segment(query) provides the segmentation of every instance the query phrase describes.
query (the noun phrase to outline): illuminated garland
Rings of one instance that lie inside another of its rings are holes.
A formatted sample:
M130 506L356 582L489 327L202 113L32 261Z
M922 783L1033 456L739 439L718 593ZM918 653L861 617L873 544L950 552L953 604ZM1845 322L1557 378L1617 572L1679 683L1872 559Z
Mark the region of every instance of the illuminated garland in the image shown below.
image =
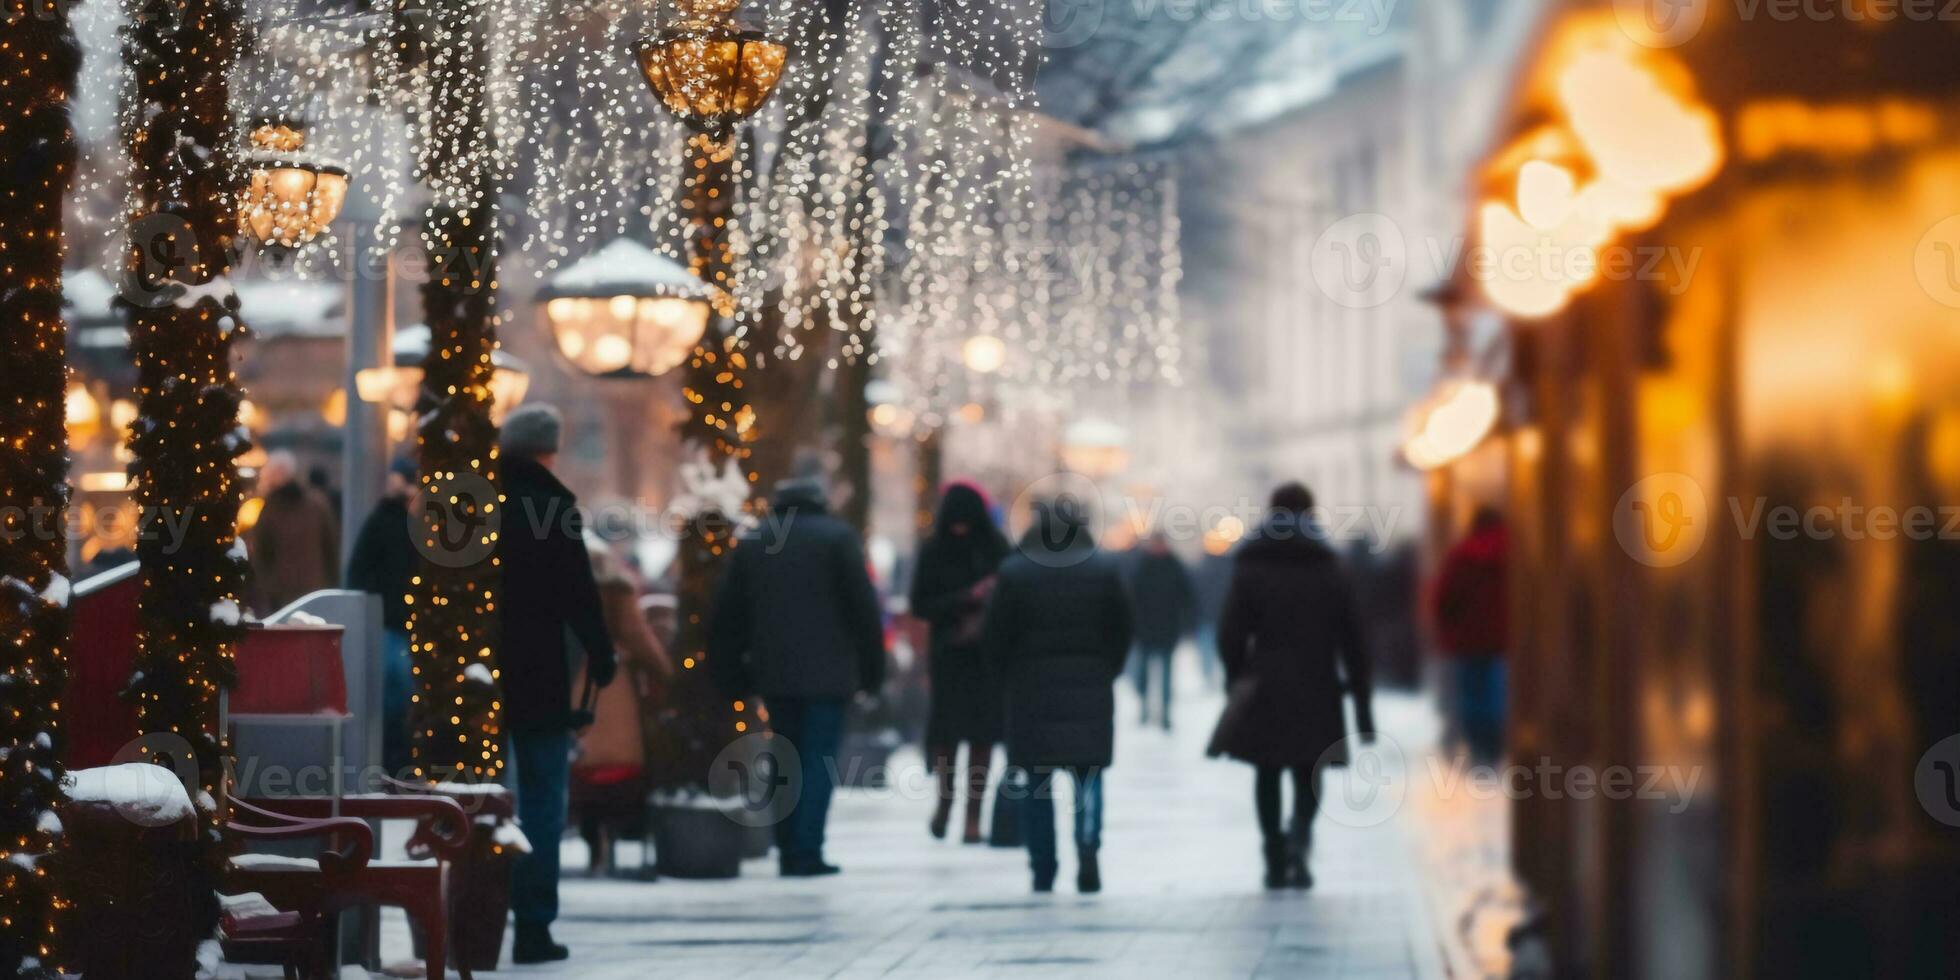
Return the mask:
M498 165L490 118L491 40L483 29L489 5L481 0L444 0L428 10L429 133L422 162L432 197L422 234L431 272L422 292L432 345L424 365L423 398L430 403L419 425L417 443L424 502L421 512L422 559L411 588L411 652L416 676L414 757L420 777L436 782L493 782L504 769L502 710L497 656L499 567L493 552L497 539L498 432L491 416L493 355L497 347L497 211Z
M705 507L694 514L680 545L676 648L681 652L681 670L657 717L660 750L648 762L652 785L667 790L705 790L712 760L733 739L760 726L761 714L748 702L726 702L717 690L706 667L708 630L714 588L733 542L740 516ZM682 434L689 456L701 455L717 473L731 463L747 474L755 415L745 392L751 362L716 322L689 360L682 389L691 410ZM720 141L698 133L687 140L684 210L693 271L705 281L726 285L734 268L729 241L736 184L734 141Z
M0 913L0 977L52 978L57 909L65 902L40 861L60 844L62 829L55 811L62 775L58 706L66 681L66 644L70 635L65 540L67 451L64 424L65 330L61 315L63 202L75 169L76 149L67 104L81 60L64 4L29 0L6 0L0 9L0 352L0 532Z
M232 367L232 343L243 332L229 276L240 186L234 162L235 128L229 102L229 78L240 44L240 8L236 0L127 0L124 45L136 129L126 134L130 144L131 207L123 294L137 374L139 415L130 432L134 497L145 522L137 550L142 570L136 669L127 688L152 753L169 754L176 747L157 737L167 733L187 741L196 758L200 787L196 800L208 874L219 871L221 834L228 812L223 781L228 746L220 727L221 692L235 682L234 652L243 629L241 606L248 563L235 531L242 492L234 459L251 445L248 431L239 422L240 391ZM215 920L215 900L207 890L199 915Z

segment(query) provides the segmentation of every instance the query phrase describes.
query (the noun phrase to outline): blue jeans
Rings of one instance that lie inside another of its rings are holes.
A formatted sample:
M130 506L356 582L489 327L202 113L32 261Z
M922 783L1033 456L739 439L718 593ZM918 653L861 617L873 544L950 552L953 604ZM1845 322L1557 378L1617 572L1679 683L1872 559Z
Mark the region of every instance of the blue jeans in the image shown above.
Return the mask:
M1450 662L1457 723L1475 762L1494 764L1502 754L1506 711L1506 669L1501 654L1462 655Z
M411 779L413 765L410 749L409 711L415 684L410 662L410 636L406 631L387 630L384 634L381 663L384 683L382 755L383 765L388 775L400 779Z
M786 869L822 862L828 811L833 797L836 762L844 728L846 702L839 700L816 700L778 698L767 701L771 728L797 751L800 768L800 789L791 811L775 829L781 864Z
M1172 668L1175 645L1166 647L1141 646L1137 653L1137 664L1133 678L1142 707L1142 721L1147 724L1150 716L1150 678L1153 673L1159 675L1159 697L1160 709L1159 722L1165 729L1169 729L1172 698Z
M514 734L511 739L511 779L516 791L517 818L533 849L530 854L519 856L513 867L511 905L516 920L520 925L547 926L557 919L559 902L560 846L567 818L572 735L565 731Z
M1052 877L1058 867L1054 799L1056 768L1040 767L1030 770L1027 796L1024 805L1024 830L1032 869L1037 876ZM1074 836L1078 852L1092 852L1100 847L1104 797L1101 767L1068 767L1068 771L1075 783Z

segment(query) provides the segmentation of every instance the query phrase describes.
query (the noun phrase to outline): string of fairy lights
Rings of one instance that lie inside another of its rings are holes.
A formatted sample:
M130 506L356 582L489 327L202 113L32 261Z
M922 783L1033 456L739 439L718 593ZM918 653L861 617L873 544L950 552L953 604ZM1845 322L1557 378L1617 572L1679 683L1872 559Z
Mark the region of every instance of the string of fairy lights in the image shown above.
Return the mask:
M224 778L229 747L221 726L222 692L235 682L234 653L243 631L242 603L247 563L236 529L243 490L235 461L252 443L238 416L243 395L233 369L232 347L244 330L229 276L239 223L238 139L229 84L241 43L242 10L236 0L125 0L124 58L129 67L129 227L122 277L139 413L129 433L133 495L146 524L136 548L141 565L136 666L125 695L134 701L145 750L155 757L176 757L186 744L196 763L199 784L195 799L205 880L196 909L200 929L216 923L215 883L223 865L222 830L230 815Z
M79 69L80 53L64 7L30 0L0 2L0 131L10 142L9 162L15 176L0 187L0 316L0 393L0 541L0 685L0 975L40 980L55 978L56 916L69 902L43 864L60 846L63 828L54 808L62 796L60 697L66 682L70 621L65 547L67 450L62 403L66 382L66 333L62 318L63 208L77 153L67 105Z
M1182 270L1176 172L1167 162L1124 160L1044 167L1035 175L1032 201L1019 220L976 223L926 245L927 251L894 272L885 286L887 312L881 323L884 370L896 393L892 401L909 415L931 421L964 404L1004 395L1066 392L1084 387L1182 382L1189 341L1182 324L1178 292Z

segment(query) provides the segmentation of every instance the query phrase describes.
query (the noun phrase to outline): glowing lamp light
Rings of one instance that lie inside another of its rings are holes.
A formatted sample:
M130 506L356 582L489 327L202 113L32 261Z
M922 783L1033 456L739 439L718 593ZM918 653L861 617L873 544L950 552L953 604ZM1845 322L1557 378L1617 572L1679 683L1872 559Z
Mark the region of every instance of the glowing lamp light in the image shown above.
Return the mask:
M1680 194L1706 183L1720 167L1723 157L1720 123L1713 112L1696 100L1686 68L1658 52L1644 51L1637 57L1623 49L1602 47L1580 52L1558 77L1557 94L1567 122L1600 173L1620 184L1657 193Z
M1007 347L1000 338L989 335L982 335L969 338L962 347L962 361L970 371L979 374L992 374L997 372L1004 366L1007 355Z
M717 293L689 270L661 254L634 241L621 238L551 278L537 296L557 350L564 360L587 375L609 378L655 378L683 364L707 331Z
M68 442L72 449L79 449L87 445L100 432L102 424L102 411L100 405L85 385L78 381L69 383L64 396L64 413Z
M243 231L267 246L292 250L309 243L329 229L345 205L349 183L347 170L302 159L306 139L303 130L289 122L270 122L256 127L250 135L251 148L246 156L251 178L240 209Z
M1404 458L1417 469L1427 471L1445 466L1473 451L1494 429L1501 414L1497 389L1487 381L1461 380L1449 383L1418 412L1414 434L1407 439L1402 448Z
M1118 424L1099 419L1085 419L1072 424L1065 430L1061 454L1063 463L1070 470L1096 480L1106 479L1120 473L1128 467L1130 460L1128 431Z
M1575 204L1576 181L1571 171L1560 165L1541 160L1534 160L1523 164L1518 175L1517 198L1519 214L1529 223L1540 230L1551 230L1563 223L1571 214Z
M424 375L422 365L430 350L433 335L426 325L418 324L396 332L392 342L392 366L362 370L356 373L356 393L364 403L390 405L389 429L391 441L402 441L409 428L406 418L414 412ZM512 409L522 404L530 386L530 365L499 347L492 355L493 374L489 386L494 401L493 420L499 422Z
M788 47L735 24L734 15L743 0L675 0L682 19L641 38L636 53L644 77L665 108L694 129L719 137L760 109L773 94L782 77L788 53Z

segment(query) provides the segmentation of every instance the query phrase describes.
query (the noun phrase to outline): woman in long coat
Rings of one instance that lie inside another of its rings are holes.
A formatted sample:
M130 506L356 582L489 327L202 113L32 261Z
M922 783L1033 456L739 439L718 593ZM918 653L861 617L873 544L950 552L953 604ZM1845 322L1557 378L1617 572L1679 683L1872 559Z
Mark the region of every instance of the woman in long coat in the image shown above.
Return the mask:
M1307 869L1312 823L1318 808L1320 769L1346 763L1347 732L1341 697L1344 690L1354 698L1361 737L1373 740L1370 659L1352 591L1331 549L1322 540L1309 519L1314 497L1296 482L1275 490L1268 519L1240 548L1218 631L1220 653L1232 694L1212 749L1256 766L1255 798L1264 839L1267 887L1311 888L1312 878ZM1296 791L1291 827L1281 832L1281 776L1290 773Z
M980 630L996 573L1010 546L993 522L981 491L967 483L952 483L944 491L932 534L923 542L910 596L911 613L930 624L929 661L931 707L924 745L938 784L938 803L929 828L934 837L944 838L951 817L958 747L968 744L967 791L964 842L981 843L981 813L991 759L1002 728L1002 696L998 678L982 658Z
M1035 892L1052 891L1057 865L1053 788L1057 772L1067 771L1075 784L1075 842L1079 858L1077 889L1086 894L1100 890L1098 851L1103 820L1102 772L1113 760L1115 686L1133 639L1133 612L1121 572L1112 556L1097 551L1091 532L1078 510L1065 500L1036 508L1036 525L1002 567L985 628L987 657L1001 668L1006 684L1009 762L1030 773L1023 819Z

